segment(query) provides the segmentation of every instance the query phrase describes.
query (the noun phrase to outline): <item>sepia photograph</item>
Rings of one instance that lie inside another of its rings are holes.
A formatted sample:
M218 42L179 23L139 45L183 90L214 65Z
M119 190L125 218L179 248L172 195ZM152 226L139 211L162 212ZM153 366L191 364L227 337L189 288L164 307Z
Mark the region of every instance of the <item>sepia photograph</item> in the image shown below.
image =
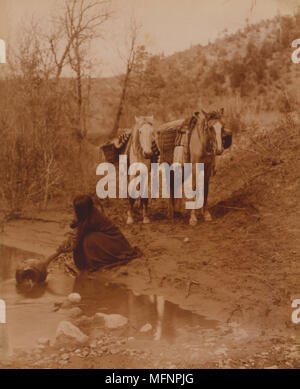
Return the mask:
M104 384L171 384L182 385L199 383L199 371L250 370L299 370L300 364L300 0L0 0L0 372L15 370L99 370Z

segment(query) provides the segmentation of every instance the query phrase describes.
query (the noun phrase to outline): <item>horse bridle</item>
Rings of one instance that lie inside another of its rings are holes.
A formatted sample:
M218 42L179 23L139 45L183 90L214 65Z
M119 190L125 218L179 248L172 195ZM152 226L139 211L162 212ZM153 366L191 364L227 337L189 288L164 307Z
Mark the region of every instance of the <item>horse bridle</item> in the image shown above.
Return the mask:
M212 135L211 137L210 132L213 127L213 126L210 125L210 122L216 122L218 121L222 123L222 133L224 129L224 124L221 119L220 117L213 113L208 119L206 117L204 120L203 131L207 133L209 137L209 145L211 146L210 150L207 150L207 147L205 151L207 155L212 155L216 154L216 140L212 141ZM201 139L201 136L199 127L197 129L199 139Z

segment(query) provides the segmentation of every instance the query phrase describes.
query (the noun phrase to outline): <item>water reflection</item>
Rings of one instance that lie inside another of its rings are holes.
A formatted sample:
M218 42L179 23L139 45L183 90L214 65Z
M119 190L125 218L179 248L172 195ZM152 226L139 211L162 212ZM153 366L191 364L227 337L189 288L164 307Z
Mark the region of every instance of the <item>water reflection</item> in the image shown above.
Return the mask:
M109 314L116 313L126 316L129 320L129 325L128 336L133 336L137 338L144 338L156 340L163 340L174 343L181 333L188 333L194 336L197 331L201 331L208 328L215 328L218 323L212 320L207 320L205 317L179 307L179 306L168 301L163 296L155 295L141 295L121 285L107 282L99 273L92 276L85 274L77 278L74 285L74 291L80 294L82 298L83 309L88 316L100 312ZM147 324L151 324L152 330L145 333L140 332L140 329Z
M30 258L42 259L42 256L34 253L0 245L0 296L6 303L7 315L6 342L9 342L9 346L13 348L19 347L30 348L36 345L37 339L41 337L49 338L54 341L56 329L60 321L65 319L65 313L61 312L53 312L53 305L59 295L61 297L68 295L73 289L74 280L63 274L49 274L45 283L38 285L29 292L16 288L15 275L15 271L19 263L25 259Z
M82 297L81 306L86 316L91 316L98 312L109 314L114 313L121 314L129 319L129 325L125 330L124 336L132 336L139 339L154 340L158 341L162 340L171 343L192 341L196 340L197 334L203 336L203 330L216 328L218 323L180 307L166 300L162 295L141 295L119 284L108 283L101 272L91 274L83 273L75 279L58 271L52 272L47 276L47 282L37 288L32 295L17 294L14 276L16 267L20 261L26 258L40 258L40 255L8 247L0 246L0 298L5 299L7 306L7 319L9 326L10 337L13 347L31 347L39 337L46 337L54 339L56 329L59 321L66 319L66 313L63 309L57 312L53 312L53 303L57 300L57 296L66 296L72 292L78 292ZM149 331L145 332L139 330L148 323Z

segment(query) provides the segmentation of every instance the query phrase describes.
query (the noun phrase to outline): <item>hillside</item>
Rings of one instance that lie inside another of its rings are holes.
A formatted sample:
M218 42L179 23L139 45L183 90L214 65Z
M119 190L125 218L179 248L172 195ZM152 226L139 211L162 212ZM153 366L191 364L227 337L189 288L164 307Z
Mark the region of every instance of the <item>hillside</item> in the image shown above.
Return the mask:
M241 126L240 119L251 113L251 117L268 112L281 112L292 111L299 102L299 82L300 67L291 62L291 42L300 36L300 15L279 17L248 26L230 35L224 31L223 37L205 46L197 45L185 51L176 53L169 57L153 56L144 51L143 64L133 74L121 123L121 127L131 126L135 115L154 114L157 122L164 122L184 116L201 107L208 108L218 106L224 106L229 116L231 126L236 130ZM95 117L92 122L90 133L94 139L112 128L120 93L120 77L93 80L94 97L93 102Z

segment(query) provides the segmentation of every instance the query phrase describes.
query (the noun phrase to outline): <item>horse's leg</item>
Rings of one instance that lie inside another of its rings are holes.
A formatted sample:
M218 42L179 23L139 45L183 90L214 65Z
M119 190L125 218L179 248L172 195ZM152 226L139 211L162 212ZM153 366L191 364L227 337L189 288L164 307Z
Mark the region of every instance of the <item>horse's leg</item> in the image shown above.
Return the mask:
M168 207L168 214L169 218L174 219L174 200L175 202L174 195L174 172L172 169L170 172L170 197Z
M196 210L192 208L190 216L189 223L191 226L195 226L197 225L197 221ZM197 189L196 188L196 163L192 163L192 178L193 190Z
M190 216L189 223L191 226L196 226L198 221L197 218L195 209L192 209L191 212Z
M164 317L165 307L165 300L163 296L157 296L156 298L156 302L157 320L157 326L156 330L154 334L154 340L159 340L161 339L162 331L162 326Z
M145 224L149 224L150 222L150 220L148 216L148 199L146 198L142 198L144 199L141 199L143 215L143 223Z
M209 164L205 164L204 179L204 199L203 212L203 216L205 221L212 221L212 219L211 215L209 211L206 207L208 198L209 187L209 183L211 172L211 167Z
M126 224L132 224L134 223L133 214L133 206L135 201L136 200L130 197L129 200L129 207L127 213L127 219Z

